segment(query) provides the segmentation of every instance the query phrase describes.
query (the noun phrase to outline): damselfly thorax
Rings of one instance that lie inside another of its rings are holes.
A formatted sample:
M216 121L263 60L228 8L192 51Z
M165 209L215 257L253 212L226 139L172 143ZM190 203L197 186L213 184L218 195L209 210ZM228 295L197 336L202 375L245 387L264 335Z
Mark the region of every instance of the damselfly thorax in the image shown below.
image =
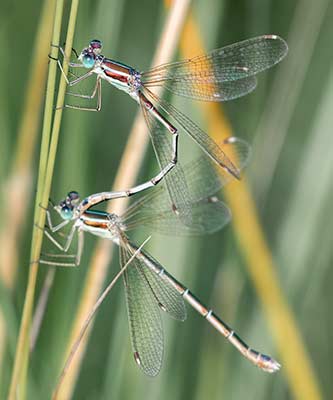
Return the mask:
M138 91L141 87L141 81L139 72L133 68L127 65L117 61L107 58L103 56L99 56L101 59L97 68L95 66L95 73L118 89L123 91L130 95L131 97L139 103Z
M94 210L95 211L87 210L81 215L76 223L79 229L100 237L111 240L119 245L120 238L125 227L121 223L120 218L115 214Z

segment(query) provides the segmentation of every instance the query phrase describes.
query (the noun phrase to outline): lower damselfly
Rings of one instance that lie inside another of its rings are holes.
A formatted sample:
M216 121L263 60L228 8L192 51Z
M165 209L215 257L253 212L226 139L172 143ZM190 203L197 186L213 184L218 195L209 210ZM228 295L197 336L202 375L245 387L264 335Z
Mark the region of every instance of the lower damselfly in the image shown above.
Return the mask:
M164 64L143 72L120 62L111 59L101 54L102 44L100 40L93 40L77 56L77 62L68 61L70 68L85 68L89 71L71 80L66 79L69 86L74 86L94 75L96 76L96 83L92 94L68 93L74 96L86 99L93 99L97 96L97 106L92 108L72 105L67 104L65 107L93 111L99 111L102 105L101 82L103 80L129 95L140 105L147 124L154 149L161 169L167 173L176 166L178 155L178 132L179 128L183 129L216 163L235 178L240 179L240 170L226 154L224 150L193 121L172 104L158 96L153 90L159 86L177 95L197 100L218 102L230 100L243 96L251 92L256 86L257 82L256 75L280 62L287 55L288 47L285 41L277 35L270 34L249 39L220 48L203 55L181 61ZM182 203L186 202L187 195L181 196L186 190L182 181L182 177L180 173L177 179L166 180L173 208L182 208ZM172 141L165 139L171 133ZM184 217L185 223L190 222ZM177 193L178 197L173 196Z
M188 289L176 279L154 258L147 252L136 245L128 236L128 232L136 228L145 227L158 232L176 235L199 235L217 232L232 218L228 207L213 194L229 180L217 174L207 158L201 158L184 167L184 171L192 198L183 206L191 209L192 221L190 225L183 224L177 212L171 208L168 195L164 187L157 187L135 202L121 215L92 209L93 206L99 204L106 199L116 198L116 195L94 194L81 201L77 192L71 191L54 209L63 220L55 226L52 220L51 211L47 210L48 227L44 230L46 235L64 254L47 255L48 259L44 258L40 262L49 265L70 267L79 265L83 249L85 232L110 240L119 246L121 267L125 265L129 259L135 255L124 273L124 283L131 340L135 361L148 376L156 376L161 368L164 344L160 310L164 311L172 317L182 321L186 319L186 310L184 300L200 314L239 351L242 355L264 371L275 372L281 367L274 359L251 348L220 318L212 310L208 308ZM55 235L62 229L67 225L71 226L63 245ZM77 251L72 255L68 253L75 236L77 234ZM228 138L232 144L240 139ZM201 170L205 176L200 175Z

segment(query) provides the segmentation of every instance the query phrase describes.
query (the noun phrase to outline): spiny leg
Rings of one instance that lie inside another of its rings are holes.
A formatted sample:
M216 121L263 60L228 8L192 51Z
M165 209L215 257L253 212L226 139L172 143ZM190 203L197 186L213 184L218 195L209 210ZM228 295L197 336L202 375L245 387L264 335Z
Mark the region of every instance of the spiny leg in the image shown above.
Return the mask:
M101 109L102 105L101 84L101 78L97 77L95 86L91 95L80 94L76 93L68 92L66 94L76 97L87 99L91 100L95 98L97 92L97 103L96 107L89 107L77 106L66 104L65 105L66 108L76 109L84 111L88 111L99 112ZM70 82L69 86L73 86ZM74 82L76 81L71 81Z
M48 225L47 227L54 233L58 231L67 225L70 221L68 220L64 220L59 223L60 224L55 225L53 224L51 216L49 209L45 207L41 204L39 204L39 207L43 209L45 212ZM43 231L44 233L44 228L40 227L37 223L33 224L39 229ZM49 204L51 204L53 208L54 206L53 202L49 199Z
M73 262L53 261L51 260L47 260L43 257L49 257L57 259L72 259L76 257L76 255L58 254L60 255L49 253L41 253L42 258L39 261L40 264L48 265L50 266L69 267L77 267L78 265L75 261Z
M101 81L99 77L97 78L95 86L91 95L84 95L75 93L67 92L67 94L77 97L88 99L93 99L97 91L98 95L97 106L95 107L87 107L77 106L66 104L65 105L66 108L77 109L85 111L93 111L97 112L101 110ZM94 70L93 69L71 81L69 80L62 67L61 63L59 59L56 60L61 72L66 81L69 86L74 86L79 83L85 80L94 74ZM62 47L53 45L52 46L59 48L65 60L71 68L84 68L83 64L73 63L68 60Z
M39 229L41 229L45 232L44 233L53 244L63 252L67 252L73 240L75 231L77 230L77 228L74 223L68 235L66 235L66 241L64 245L63 245L55 239L53 235L52 235L45 229L43 229L38 226L36 225ZM51 228L52 233L56 233L57 231L57 227L53 229L53 232ZM68 223L71 221L64 221ZM59 223L58 227L61 225Z
M68 267L76 267L80 265L83 250L84 240L83 231L78 231L78 241L76 254L60 254L44 253L45 256L56 258L75 258L74 262L68 262L54 261L42 259L38 260L42 264L57 266ZM70 245L73 239L73 236L76 229L72 229L68 237L67 243L63 246L58 242L57 242L55 238L50 235L49 232L45 231L46 236L60 249L64 252L67 252Z
M66 55L64 50L61 46L57 45L51 44L51 46L59 49L66 63L72 68L85 68L83 64L81 63L74 63L69 60ZM52 57L49 58L56 60L58 63L58 65L67 83L69 83L66 75L63 70L62 66L59 59L55 59ZM75 52L76 56L77 56L76 50ZM73 48L72 50L74 50Z
M78 242L77 251L75 255L61 254L61 255L46 253L45 256L50 256L55 258L59 257L60 258L75 258L75 262L71 263L67 263L55 262L43 259L39 260L40 263L49 265L68 266L79 266L83 249L83 232L78 230ZM61 251L67 253L73 240L77 227L73 224L70 231L68 235L65 235L66 240L63 246L48 230L41 227L37 224L34 225L38 228L42 230L48 239ZM66 220L57 225L53 225L53 224L49 210L41 205L39 206L46 211L47 220L49 225L47 228L53 233L61 234L63 232L59 232L60 229L67 225L70 221Z
M52 221L51 214L48 208L46 208L40 204L39 206L46 212L46 216L48 224L49 229L54 233L58 231L67 225L70 221L68 220L64 220L58 224L56 225L54 225ZM43 230L43 228L39 227L36 223L35 225L36 227ZM49 204L50 202L53 206L53 204L49 199Z
M100 91L101 89L101 78L98 76L97 75L96 83L92 92L90 95L86 94L81 94L69 92L65 93L67 94L76 97L87 99L91 100L95 98L97 91Z
M98 95L97 102L97 106L95 107L88 107L78 106L67 104L61 107L56 107L57 110L65 108L76 109L84 111L90 111L99 112L101 109L101 87L100 78L97 77L95 86L92 94L90 95L85 95L69 92L65 93L73 96L90 99L95 97L97 91ZM87 73L83 75L72 81L70 81L66 79L68 86L73 86L82 81L88 78L94 74L94 73L93 69Z

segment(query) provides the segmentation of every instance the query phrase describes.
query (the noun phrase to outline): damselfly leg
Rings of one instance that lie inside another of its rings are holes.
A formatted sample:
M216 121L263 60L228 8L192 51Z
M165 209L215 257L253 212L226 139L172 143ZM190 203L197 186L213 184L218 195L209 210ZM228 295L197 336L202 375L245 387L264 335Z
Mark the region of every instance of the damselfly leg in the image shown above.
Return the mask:
M42 257L39 261L39 263L48 265L66 267L74 267L79 266L83 250L84 242L84 237L82 231L77 231L75 224L71 225L69 232L64 233L60 231L67 226L71 221L67 219L57 224L53 223L51 215L50 210L43 207L41 207L45 210L47 219L47 224L44 229L36 225L37 229L42 229L45 235L63 254L57 254L45 252L41 253ZM73 241L75 234L77 234L77 246L75 254L66 254L69 250ZM63 243L56 239L55 234L57 234L62 237ZM73 259L73 262L66 262L60 260L62 259ZM61 259L58 261L48 260L47 258Z
M93 111L97 112L101 110L102 103L101 84L101 80L99 76L97 76L95 85L91 94L83 94L70 92L66 92L66 94L71 96L88 100L92 100L97 96L97 103L95 107L87 107L75 105L65 104L64 107L67 108L76 109L84 111ZM59 59L56 59L57 63L60 70L66 82L70 86L74 86L92 76L94 72L90 71L80 76L77 76L71 72L68 72L75 76L75 79L69 80L62 67L62 65ZM74 63L67 59L63 48L59 46L55 46L59 49L64 59L71 68L83 68L83 64ZM76 58L78 56L75 50Z
M96 79L96 83L94 88L92 94L82 94L70 92L66 92L66 94L76 97L91 100L95 98L97 93L97 102L96 107L86 107L74 105L65 104L65 108L77 109L85 111L92 111L99 112L101 109L102 105L101 84L101 80L99 77Z

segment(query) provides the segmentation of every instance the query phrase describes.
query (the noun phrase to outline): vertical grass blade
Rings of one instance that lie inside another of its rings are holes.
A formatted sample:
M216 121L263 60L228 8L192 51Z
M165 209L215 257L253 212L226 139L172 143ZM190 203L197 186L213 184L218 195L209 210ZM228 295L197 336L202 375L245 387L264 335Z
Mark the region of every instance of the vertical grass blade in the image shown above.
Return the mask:
M39 171L35 210L35 220L39 226L44 226L45 220L45 212L39 207L40 203L47 204L50 191L59 134L61 118L62 113L61 109L56 112L51 135L51 125L53 110L53 103L57 66L57 62L51 62L49 68L45 106ZM34 226L33 232L31 252L31 260L23 312L17 346L16 353L8 399L25 398L26 374L28 366L29 342L29 336L38 268L38 261L40 254L43 236L42 231ZM67 37L66 50L66 54L70 54L72 45L77 12L79 1L73 1L70 14ZM56 4L52 40L53 45L59 43L63 10L63 1L59 0ZM64 101L66 85L65 80L61 78L56 106L61 107ZM51 53L52 57L57 58L58 52L55 47L51 47Z

